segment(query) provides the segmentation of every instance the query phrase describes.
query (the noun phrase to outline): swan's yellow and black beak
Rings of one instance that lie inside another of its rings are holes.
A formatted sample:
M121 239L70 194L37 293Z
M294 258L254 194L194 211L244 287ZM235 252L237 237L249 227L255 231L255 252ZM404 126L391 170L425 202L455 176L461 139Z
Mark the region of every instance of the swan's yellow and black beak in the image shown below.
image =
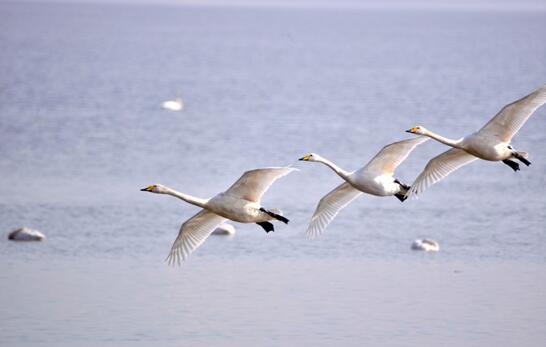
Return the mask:
M141 191L145 191L150 192L155 188L153 187L155 186L151 185L145 188L139 190Z
M415 133L417 129L418 128L414 127L413 128L406 130L406 132L411 133Z
M298 160L303 161L308 161L310 159L311 155L307 155L303 156L304 157L298 159Z

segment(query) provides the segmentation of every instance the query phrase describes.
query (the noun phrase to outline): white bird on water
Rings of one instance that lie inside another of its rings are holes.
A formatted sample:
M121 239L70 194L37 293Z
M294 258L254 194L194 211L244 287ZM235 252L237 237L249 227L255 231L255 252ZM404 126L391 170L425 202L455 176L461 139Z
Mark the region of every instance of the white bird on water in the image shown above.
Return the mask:
M39 231L31 229L24 227L14 230L9 233L8 238L9 240L16 241L41 241L45 239L45 235Z
M506 106L483 127L478 131L458 140L452 140L436 134L419 125L406 131L414 134L427 136L453 148L441 154L430 160L423 171L417 178L408 192L407 196L418 195L430 186L444 178L457 169L475 160L480 159L491 161L501 161L510 167L515 171L519 171L519 165L514 159L518 160L528 166L532 164L527 159L527 153L515 150L510 144L512 138L536 110L546 102L546 85L534 92Z
M345 181L321 199L311 219L307 232L308 238L313 239L322 233L339 212L353 200L364 192L376 196L394 196L403 202L406 198L405 194L410 187L402 183L393 177L395 169L404 161L416 146L428 140L426 137L418 137L393 143L386 146L364 167L354 172L347 172L328 160L313 153L306 155L298 160L306 161L319 162L329 167Z
M231 236L235 235L236 231L235 227L232 225L227 223L223 223L213 230L212 234L214 235Z
M166 260L171 265L178 264L187 259L189 255L205 241L212 231L228 219L234 221L244 223L255 223L259 225L267 232L274 231L274 225L269 221L278 220L288 224L288 219L282 216L280 211L276 209L265 209L260 202L262 196L277 179L297 169L288 167L272 167L246 171L232 186L225 191L209 199L203 199L179 192L157 183L140 190L154 193L170 195L202 208L202 210L182 224L178 235Z
M178 97L174 100L164 101L162 104L162 108L168 110L175 111L179 111L183 109L183 103L181 98L179 97Z
M438 252L439 250L439 245L436 241L429 239L417 239L412 243L411 248L413 250L417 250L429 252Z

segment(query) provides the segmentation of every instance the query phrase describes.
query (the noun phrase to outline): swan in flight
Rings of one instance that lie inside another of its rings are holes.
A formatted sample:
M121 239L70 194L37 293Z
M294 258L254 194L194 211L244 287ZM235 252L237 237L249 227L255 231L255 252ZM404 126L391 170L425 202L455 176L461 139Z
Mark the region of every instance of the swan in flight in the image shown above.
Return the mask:
M395 169L404 161L416 146L428 140L428 137L418 137L393 143L383 147L369 163L359 170L352 172L347 172L328 160L314 153L309 154L299 159L303 161L320 162L329 167L345 181L321 199L311 219L307 232L307 237L312 239L320 235L340 211L363 192L377 196L394 196L403 202L406 198L406 193L409 187L393 177Z
M518 160L528 166L532 164L527 159L527 153L515 150L510 144L512 138L535 111L546 102L546 85L534 92L504 107L483 127L479 131L458 140L452 140L436 134L421 126L413 127L405 132L427 136L453 148L441 154L430 160L423 171L417 178L408 192L407 196L418 195L430 186L444 178L457 169L479 158L488 161L500 161L509 166L515 171L519 171L519 165L514 159Z
M166 260L171 265L178 264L187 259L190 254L203 243L214 230L228 219L234 221L244 223L255 223L259 225L267 232L274 231L273 224L269 221L278 220L288 224L288 219L282 216L280 211L276 209L265 209L260 202L262 196L277 179L297 169L288 167L271 167L246 171L232 186L225 191L209 199L203 199L179 192L159 184L154 184L140 190L143 191L170 195L202 208L202 210L182 224L178 235Z
M411 248L413 250L417 250L429 252L438 252L439 250L439 245L436 241L429 239L417 239L412 243Z
M174 100L164 101L161 105L163 109L174 111L178 111L182 110L183 106L182 98L178 97Z

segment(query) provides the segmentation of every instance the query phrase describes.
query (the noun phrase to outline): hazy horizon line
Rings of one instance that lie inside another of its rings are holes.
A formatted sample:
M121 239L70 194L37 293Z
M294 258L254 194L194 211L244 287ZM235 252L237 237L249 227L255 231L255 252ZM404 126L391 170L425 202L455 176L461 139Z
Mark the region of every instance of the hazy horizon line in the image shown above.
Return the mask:
M464 0L455 1L447 0L411 0L407 1L397 0L387 2L375 0L348 0L342 1L320 0L315 1L309 0L296 0L292 1L284 0L187 0L63 0L0 0L0 3L41 3L64 4L101 4L147 6L177 6L200 7L233 7L266 8L323 9L356 9L409 10L413 9L422 10L451 10L502 11L546 11L546 2L534 0L517 1L511 0L480 0L476 1Z

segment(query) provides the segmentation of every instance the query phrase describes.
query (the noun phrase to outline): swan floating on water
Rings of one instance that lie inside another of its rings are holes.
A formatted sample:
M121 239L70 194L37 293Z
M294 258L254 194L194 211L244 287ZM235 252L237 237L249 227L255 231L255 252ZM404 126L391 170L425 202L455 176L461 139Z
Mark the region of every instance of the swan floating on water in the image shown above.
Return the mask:
M428 239L418 239L412 242L411 249L413 250L417 250L431 252L438 252L439 250L439 245L436 241Z
M178 235L166 260L169 265L180 264L209 237L212 231L229 219L241 223L255 223L259 225L267 232L274 231L274 226L270 221L277 220L287 224L289 220L283 216L281 211L274 209L266 209L260 203L262 196L275 181L297 169L288 167L272 167L246 171L232 186L225 191L209 199L203 199L179 192L159 184L154 184L140 190L143 191L170 195L202 208L202 210L182 224Z
M179 111L183 109L183 103L181 98L179 97L178 96L175 100L165 101L161 105L163 109L174 111Z
M230 236L235 235L236 231L235 227L232 225L227 223L223 223L215 229L212 233L214 235L225 235Z
M395 169L406 159L416 146L428 140L428 137L419 137L395 142L384 147L362 168L353 172L347 172L328 160L314 153L308 154L298 160L304 161L319 162L329 167L345 181L321 199L311 219L307 232L307 237L313 239L322 233L339 212L353 200L364 192L376 196L394 196L402 202L406 199L406 193L410 187L393 177Z
M18 241L41 241L45 239L45 235L39 231L30 229L31 228L22 227L24 228L19 228L9 233L8 238L9 240Z
M406 131L414 134L427 136L453 148L441 154L430 160L422 172L417 178L406 196L418 195L430 186L444 178L457 169L478 159L490 161L501 161L517 172L520 168L515 159L520 161L527 166L531 165L527 153L515 150L510 144L511 139L538 108L546 103L546 85L534 92L504 107L483 127L478 131L458 140L452 140L436 134L421 126L416 126Z

